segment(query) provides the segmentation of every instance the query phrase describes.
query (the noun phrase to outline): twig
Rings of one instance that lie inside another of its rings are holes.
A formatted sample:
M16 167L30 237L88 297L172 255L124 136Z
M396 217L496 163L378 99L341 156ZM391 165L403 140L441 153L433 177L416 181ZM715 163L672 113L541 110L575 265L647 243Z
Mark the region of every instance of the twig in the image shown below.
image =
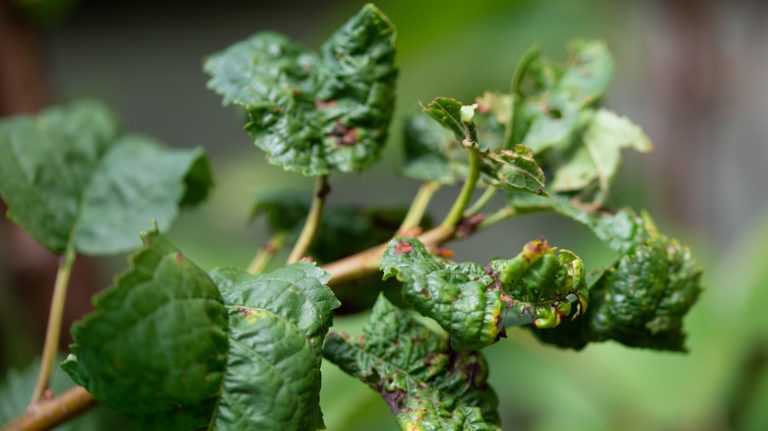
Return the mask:
M70 244L67 248L62 259L57 272L49 315L43 351L40 371L31 402L33 404L39 401L48 387L58 349L63 312L66 301L66 296L71 272L74 262L76 254L73 247Z
M469 173L460 193L449 213L444 220L442 225L451 228L455 228L462 219L464 212L474 192L479 175L480 159L476 148L468 145L467 149L469 156Z
M435 193L440 188L440 184L436 182L425 182L419 189L401 225L398 230L396 235L399 235L412 229L419 226L431 199Z
M247 269L248 272L252 274L260 274L265 270L274 257L283 247L285 243L285 232L278 232L265 244L261 247L259 251L253 259Z
M310 210L301 233L288 258L287 263L294 263L304 257L312 243L322 220L322 215L325 204L325 199L330 190L328 184L327 175L317 176L314 193Z
M96 399L82 387L77 386L50 400L43 399L33 404L20 416L5 426L2 431L30 431L47 430L69 420L85 411L95 405Z
M481 212L484 207L490 202L495 195L497 188L493 186L488 186L485 190L483 194L474 202L472 206L465 211L464 216L466 218L473 216Z

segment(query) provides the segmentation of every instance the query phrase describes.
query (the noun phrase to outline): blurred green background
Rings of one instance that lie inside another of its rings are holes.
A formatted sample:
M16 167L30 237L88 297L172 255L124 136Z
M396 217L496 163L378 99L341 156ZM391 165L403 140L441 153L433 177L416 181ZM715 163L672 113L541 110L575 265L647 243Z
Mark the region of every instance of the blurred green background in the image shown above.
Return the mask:
M633 350L611 343L590 346L580 353L540 345L525 331L514 331L509 338L487 349L492 383L499 395L504 429L541 430L669 429L674 430L768 429L768 251L768 143L768 5L760 1L700 1L522 0L426 1L383 0L376 3L397 24L399 77L396 116L384 160L365 174L333 175L330 204L407 204L419 184L398 176L402 117L436 96L452 96L468 102L485 90L506 90L517 59L534 43L551 56L565 59L565 42L578 36L606 39L616 59L616 73L605 105L642 125L657 147L648 157L628 153L614 189L612 203L650 209L661 227L691 245L705 272L705 292L687 319L690 354L684 355ZM313 48L364 3L355 1L135 1L129 2L4 0L0 9L0 115L31 111L45 104L83 97L102 98L120 114L126 129L153 135L176 147L202 145L214 158L216 189L205 207L182 215L169 235L188 256L207 269L226 264L246 265L265 237L259 224L247 224L253 192L279 185L310 192L311 181L266 164L241 127L242 118L236 110L220 108L220 98L205 89L206 77L200 69L203 57L260 30L277 30ZM41 347L55 261L6 224L0 231L0 376L7 375L0 422L13 415L13 396L22 407L30 395L24 394L24 369ZM610 254L582 228L559 217L544 215L518 218L465 241L451 244L458 260L479 260L514 254L526 240L542 236L581 255L590 268L610 261ZM323 367L322 405L328 430L395 430L396 424L377 394L327 363ZM66 317L70 322L87 311L89 296L125 266L123 258L81 261ZM366 318L365 313L336 318L334 329L357 333ZM117 423L101 414L69 429L119 429ZM429 211L438 218L448 209L456 190L441 190Z

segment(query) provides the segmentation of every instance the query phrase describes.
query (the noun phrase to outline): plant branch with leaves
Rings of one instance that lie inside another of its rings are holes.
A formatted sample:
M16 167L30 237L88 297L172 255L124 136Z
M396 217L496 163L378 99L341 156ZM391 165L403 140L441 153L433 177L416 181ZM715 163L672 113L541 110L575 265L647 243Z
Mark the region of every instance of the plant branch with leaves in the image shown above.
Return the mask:
M48 249L64 255L55 289L40 375L30 406L6 429L29 430L54 426L98 403L121 413L140 429L224 429L304 430L325 428L319 401L323 357L381 394L403 430L496 430L502 426L482 350L518 327L532 332L541 342L578 350L592 342L615 341L631 347L685 351L684 317L700 294L700 272L687 248L659 232L648 214L626 208L613 213L604 208L624 147L648 152L651 142L636 124L600 106L614 65L603 42L580 40L569 45L570 59L562 65L531 49L513 73L509 93L487 92L468 104L444 96L435 99L405 121L403 174L423 182L408 209L335 206L328 196L328 176L365 170L380 158L393 114L396 76L394 25L379 9L367 4L315 52L274 33L259 33L206 59L209 88L247 112L246 130L271 163L315 180L313 195L278 190L258 193L252 216L264 220L272 235L247 268L223 267L206 273L163 235L181 207L202 203L212 183L208 163L201 150L169 150L147 137L122 134L109 110L94 102L80 102L0 122L0 195L9 209L8 215ZM516 215L551 211L585 225L619 257L610 266L589 271L577 254L539 238L495 253L510 256L485 263L455 262L443 243L468 237ZM77 253L104 255L133 250L129 269L93 299L94 310L71 328L74 343L61 367L80 386L54 397L47 392L59 334L69 271ZM358 339L332 330L334 312L372 308L370 320ZM430 201L437 189L461 184L451 209L435 227L427 215ZM415 318L416 313L434 320L445 333L435 332ZM505 195L505 207L492 211L487 207L500 194ZM154 219L155 227L138 235Z

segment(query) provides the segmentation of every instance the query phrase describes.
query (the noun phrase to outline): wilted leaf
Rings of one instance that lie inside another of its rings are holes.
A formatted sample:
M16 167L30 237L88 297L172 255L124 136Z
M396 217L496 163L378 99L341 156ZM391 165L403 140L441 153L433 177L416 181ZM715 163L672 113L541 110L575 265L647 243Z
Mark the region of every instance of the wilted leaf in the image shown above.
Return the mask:
M77 383L83 386L101 403L130 417L144 429L161 429L163 424L176 424L172 429L192 429L206 426L217 400L227 359L227 312L216 287L207 274L188 260L171 244L156 231L144 235L145 246L131 257L132 267L116 280L115 286L100 293L94 299L95 311L73 326L72 332L75 343L71 347L72 354L62 366Z
M229 316L229 352L221 393L211 429L315 430L324 428L319 404L320 372L323 339L332 323L332 310L340 304L326 284L331 275L313 265L299 263L265 274L256 276L234 269L217 269L210 274L221 291Z
M250 119L245 128L252 136L257 146L266 152L270 161L286 169L310 176L322 175L334 170L345 172L364 170L378 159L385 141L394 105L394 87L397 71L394 65L395 27L375 6L369 4L339 29L321 48L318 55L274 33L259 33L212 56L205 62L205 70L211 77L208 86L223 97L224 104L238 104L246 109Z
M487 363L478 351L453 351L446 338L434 333L418 322L406 312L393 306L384 297L380 297L373 309L371 317L358 341L352 341L346 336L331 332L326 339L324 350L325 357L348 373L359 378L383 397L403 430L455 430L500 430L496 395L487 382Z
M556 166L551 186L554 191L563 192L576 191L588 187L591 183L597 181L601 196L596 200L602 202L607 196L611 182L617 171L620 164L621 156L620 152L622 148L632 148L641 152L649 152L652 147L650 141L640 128L625 117L621 117L610 111L604 109L600 109L590 115L586 129L566 161Z
M161 230L167 229L176 216L180 205L197 204L205 198L212 183L207 160L201 149L185 150L167 150L149 138L137 136L120 136L116 122L104 106L93 102L81 102L70 105L48 109L35 116L22 116L0 122L0 194L8 207L8 216L19 224L44 246L53 252L62 253L71 243L78 252L100 255L125 251L138 246L137 233L154 218Z
M554 327L572 313L572 304L577 303L575 317L583 312L586 306L586 286L583 266L579 258L567 250L557 251L541 240L532 241L525 245L522 252L513 259L493 261L486 267L471 262L455 263L429 254L422 243L412 238L395 238L389 244L381 260L381 267L385 279L394 276L403 283L403 298L422 314L435 320L450 334L452 347L459 349L476 349L495 343L508 326L532 324L538 327Z

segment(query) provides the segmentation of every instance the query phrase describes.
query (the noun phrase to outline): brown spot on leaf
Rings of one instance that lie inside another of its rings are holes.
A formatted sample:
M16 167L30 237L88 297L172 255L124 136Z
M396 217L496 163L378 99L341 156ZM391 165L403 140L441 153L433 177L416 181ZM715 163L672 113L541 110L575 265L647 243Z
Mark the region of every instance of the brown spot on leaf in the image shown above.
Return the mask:
M247 316L250 316L255 314L253 310L245 307L237 307L236 310L236 312Z
M391 412L396 415L403 409L405 404L405 400L407 396L406 392L400 389L396 389L392 391L387 391L383 383L379 383L378 388L381 395L389 407Z
M316 99L315 101L315 105L317 109L324 109L329 108L334 106L338 103L336 100L332 100L324 101L325 100Z
M181 252L177 252L175 257L178 263L182 263L185 261L185 257Z
M480 224L485 218L485 214L478 214L466 219L462 219L457 227L456 235L458 238L462 238L467 237L476 232Z
M454 256L455 254L453 250L449 248L441 248L443 247L436 249L436 255L442 258L450 258Z
M394 251L396 254L409 253L413 250L413 246L412 245L405 241L400 241L395 245L395 249Z
M348 146L356 144L358 140L358 132L357 128L345 126L341 121L337 121L333 130L332 134L336 139L337 144L344 146Z

